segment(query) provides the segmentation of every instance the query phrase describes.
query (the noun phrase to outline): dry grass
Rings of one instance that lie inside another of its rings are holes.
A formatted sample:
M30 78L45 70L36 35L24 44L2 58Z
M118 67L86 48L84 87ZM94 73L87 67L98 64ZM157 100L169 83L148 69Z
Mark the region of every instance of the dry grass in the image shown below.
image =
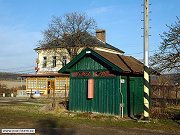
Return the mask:
M25 85L25 81L22 81L22 84L20 80L15 80L13 81L0 81L1 84L5 84L7 87L8 88L10 89L14 87L20 87L22 85L20 84Z
M137 122L128 118L123 118L123 119L119 116L108 115L104 115L96 113L92 113L70 112L66 110L63 106L58 106L54 109L51 108L51 104L45 104L45 106L39 105L33 102L34 104L28 104L22 103L12 102L10 103L0 103L0 127L6 127L10 128L17 127L21 127L32 128L37 127L41 128L42 126L59 128L62 127L82 127L86 126L95 127L114 127L121 128L119 127L130 128L134 128L149 129L158 130L160 129L165 131L180 132L180 127L178 123L176 121L167 119L166 120L156 119L152 119L150 123L146 123L146 124ZM40 100L36 102L40 103Z

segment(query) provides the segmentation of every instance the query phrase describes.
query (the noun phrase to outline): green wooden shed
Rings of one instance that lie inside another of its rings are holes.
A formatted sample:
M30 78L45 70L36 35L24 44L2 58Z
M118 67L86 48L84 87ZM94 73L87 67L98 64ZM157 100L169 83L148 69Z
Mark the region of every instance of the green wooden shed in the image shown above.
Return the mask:
M70 73L70 82L69 105L69 110L73 111L90 112L96 112L108 114L121 115L123 111L123 115L133 116L142 114L144 105L143 102L143 64L131 56L127 56L110 53L101 51L94 50L87 48L84 50L65 66L58 71L64 73Z

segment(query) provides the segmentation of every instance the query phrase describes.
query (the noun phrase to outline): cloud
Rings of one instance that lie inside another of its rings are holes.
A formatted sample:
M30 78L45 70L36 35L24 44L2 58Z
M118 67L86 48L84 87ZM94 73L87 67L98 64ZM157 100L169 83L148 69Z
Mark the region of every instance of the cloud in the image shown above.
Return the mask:
M107 7L101 7L90 9L86 11L88 15L93 16L103 14L110 12L113 8L109 6Z

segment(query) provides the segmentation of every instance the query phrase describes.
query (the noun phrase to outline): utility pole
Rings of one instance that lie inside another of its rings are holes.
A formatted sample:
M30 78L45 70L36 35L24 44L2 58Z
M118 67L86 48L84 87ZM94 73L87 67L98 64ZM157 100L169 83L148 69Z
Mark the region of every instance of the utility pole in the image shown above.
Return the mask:
M150 100L149 95L149 91L150 87L149 82L149 70L148 59L149 53L148 44L149 40L148 42L149 34L149 0L144 0L144 120L149 120L149 98Z

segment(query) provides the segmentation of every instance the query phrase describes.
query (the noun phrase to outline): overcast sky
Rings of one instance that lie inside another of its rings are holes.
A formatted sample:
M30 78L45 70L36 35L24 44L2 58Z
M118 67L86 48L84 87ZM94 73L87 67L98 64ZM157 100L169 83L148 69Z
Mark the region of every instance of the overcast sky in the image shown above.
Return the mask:
M85 12L89 17L93 17L96 21L99 28L106 30L106 41L116 47L124 51L125 51L125 55L131 55L139 59L143 59L143 37L141 37L143 34L143 22L140 20L143 20L143 14L140 12L143 12L143 0L0 0L0 47L1 45L0 54L0 71L25 73L29 73L33 71L35 66L36 53L33 49L37 47L38 41L42 39L42 31L46 29L52 18L52 16L62 16L67 13L74 12ZM150 27L152 27L150 30L149 46L150 56L157 50L160 45L161 40L159 35L168 30L166 24L170 25L176 21L176 16L180 17L180 0L149 0L151 4L150 9L151 12L150 17Z

